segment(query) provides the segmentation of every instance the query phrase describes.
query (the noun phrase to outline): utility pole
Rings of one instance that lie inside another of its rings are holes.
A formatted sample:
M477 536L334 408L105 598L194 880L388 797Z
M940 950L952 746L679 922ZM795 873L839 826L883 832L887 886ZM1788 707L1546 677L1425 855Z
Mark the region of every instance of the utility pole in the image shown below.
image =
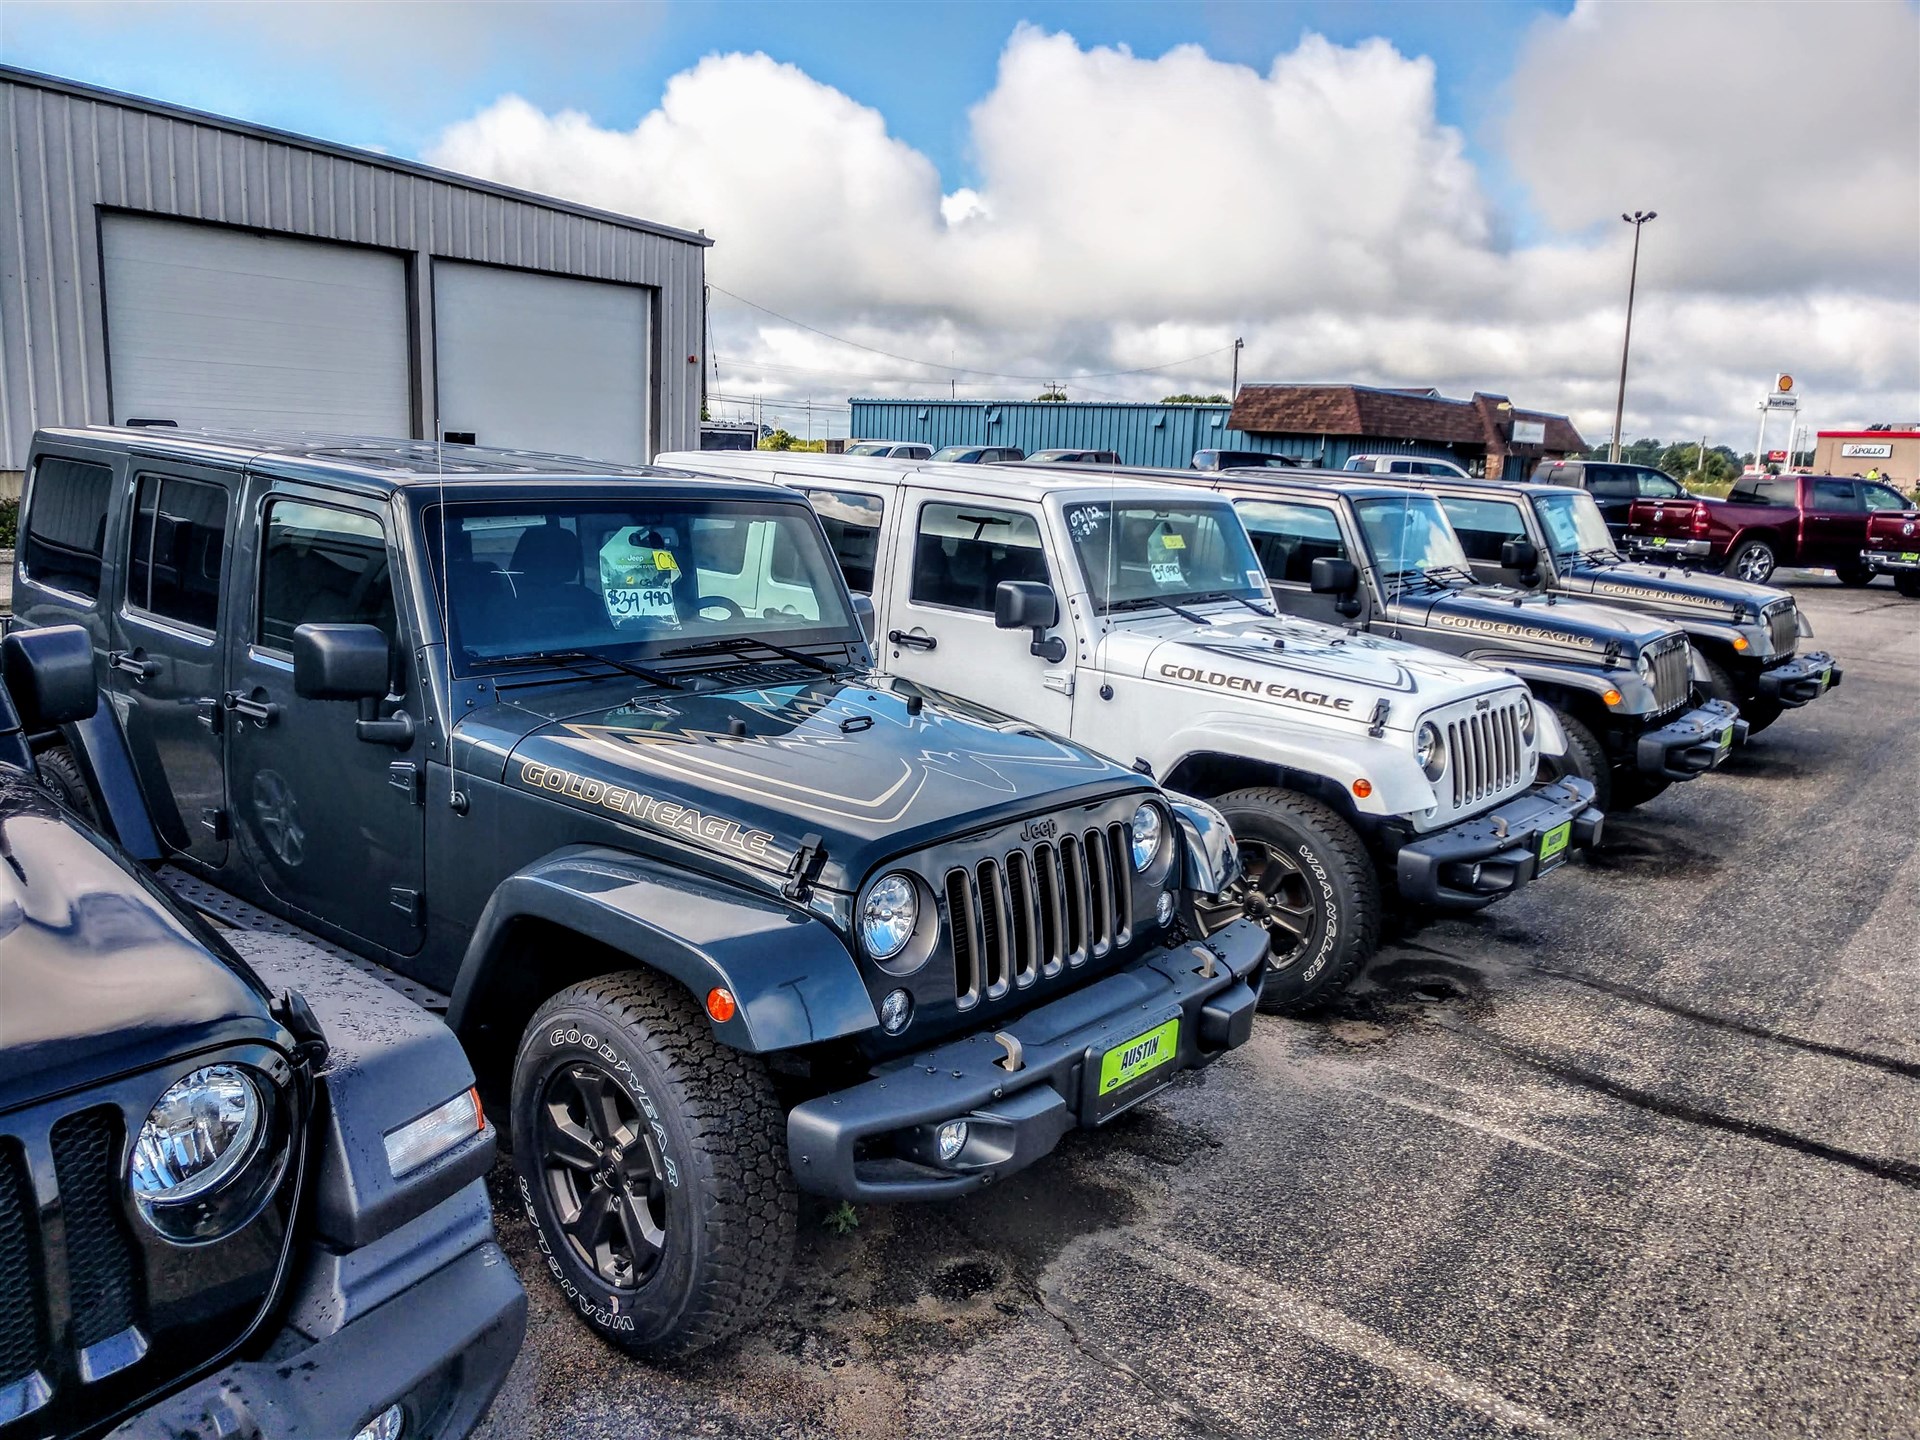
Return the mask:
M1240 353L1244 346L1244 338L1236 338L1233 343L1232 350L1232 380L1228 399L1230 403L1237 398L1238 380Z
M1637 261L1641 226L1657 218L1657 213L1652 211L1636 211L1631 214L1621 214L1622 221L1634 225L1634 236L1629 288L1613 437L1609 459L1617 462L1620 457L1625 390L1631 334L1631 321L1637 277Z

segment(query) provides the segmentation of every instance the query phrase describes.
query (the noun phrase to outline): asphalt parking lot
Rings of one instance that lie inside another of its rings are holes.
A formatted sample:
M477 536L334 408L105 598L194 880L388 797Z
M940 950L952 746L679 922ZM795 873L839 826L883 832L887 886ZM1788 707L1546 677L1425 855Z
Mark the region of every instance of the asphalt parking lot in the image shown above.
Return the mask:
M668 1373L628 1361L577 1326L535 1265L527 1226L506 1207L508 1168L494 1174L502 1237L532 1296L529 1340L483 1434L493 1437L1098 1435L1103 1436L1920 1436L1920 777L1910 733L1920 709L1920 606L1882 584L1846 591L1827 576L1791 575L1802 605L1846 672L1844 688L1757 736L1724 770L1611 822L1604 850L1477 919L1439 923L1385 950L1361 989L1328 1017L1262 1021L1250 1046L1004 1185L954 1205L864 1210L852 1234L832 1233L818 1204L802 1205L800 1253L787 1287L759 1326Z

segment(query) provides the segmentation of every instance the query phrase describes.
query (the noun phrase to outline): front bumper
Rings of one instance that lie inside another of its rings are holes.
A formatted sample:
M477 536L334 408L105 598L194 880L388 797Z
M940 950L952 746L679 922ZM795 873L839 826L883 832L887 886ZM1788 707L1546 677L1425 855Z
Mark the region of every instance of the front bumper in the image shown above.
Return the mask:
M1590 849L1600 841L1603 813L1593 806L1594 788L1590 783L1571 777L1535 786L1485 814L1408 842L1396 854L1396 877L1399 893L1411 902L1454 909L1479 909L1559 866L1573 851Z
M845 1090L804 1102L788 1114L788 1142L792 1171L801 1190L861 1202L944 1199L971 1191L1029 1165L1051 1151L1068 1129L1094 1127L1163 1087L1179 1072L1204 1066L1249 1039L1269 945L1264 930L1242 919L1213 934L1204 943L1152 951L1127 967L1026 1013L995 1032L980 1031L942 1043ZM1157 1035L1173 1058L1102 1094L1104 1058L1127 1054ZM965 1119L968 1137L952 1161L939 1161L933 1140L941 1123ZM1010 1049L1019 1053L1019 1069L1008 1070Z
M504 1254L490 1237L443 1261L444 1243L427 1231L448 1226L448 1208L478 1212L453 1218L453 1232L469 1236L491 1228L484 1182L476 1179L467 1191L406 1225L393 1241L321 1260L303 1280L302 1290L325 1292L318 1305L297 1297L287 1324L260 1360L234 1364L162 1400L112 1431L112 1440L344 1440L393 1404L401 1404L407 1416L402 1435L459 1440L479 1425L518 1353L525 1329L526 1296ZM345 1319L318 1340L297 1325L315 1314ZM356 1292L393 1293L371 1309L357 1310ZM425 1262L436 1267L404 1283Z
M1907 551L1903 552L1863 550L1860 559L1870 572L1890 574L1920 572L1920 551Z
M1827 652L1809 652L1761 672L1757 679L1756 690L1759 696L1774 700L1789 708L1801 707L1841 684L1843 673Z
M1712 549L1711 542L1705 539L1680 539L1669 537L1657 537L1628 533L1624 538L1629 555L1666 558L1703 559L1709 557Z
M1730 703L1713 699L1665 724L1634 737L1632 763L1643 773L1676 781L1692 779L1723 764L1735 745L1744 743L1749 727Z

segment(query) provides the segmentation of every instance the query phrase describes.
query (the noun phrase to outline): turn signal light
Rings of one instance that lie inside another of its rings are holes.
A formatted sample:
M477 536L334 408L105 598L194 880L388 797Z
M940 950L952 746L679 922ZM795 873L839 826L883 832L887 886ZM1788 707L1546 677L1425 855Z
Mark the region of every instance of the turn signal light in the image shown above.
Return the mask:
M717 987L710 990L706 998L706 1009L712 1020L717 1023L727 1023L737 1014L738 1008L735 998L728 989Z
M1617 689L1610 688L1604 692L1602 697L1605 704L1611 707L1620 704L1623 697Z
M1361 798L1366 798L1371 795L1373 787L1367 778L1358 778L1351 784L1352 791L1355 796Z
M1749 643L1744 636L1736 636L1733 641L1733 648L1737 651L1744 651L1749 648Z

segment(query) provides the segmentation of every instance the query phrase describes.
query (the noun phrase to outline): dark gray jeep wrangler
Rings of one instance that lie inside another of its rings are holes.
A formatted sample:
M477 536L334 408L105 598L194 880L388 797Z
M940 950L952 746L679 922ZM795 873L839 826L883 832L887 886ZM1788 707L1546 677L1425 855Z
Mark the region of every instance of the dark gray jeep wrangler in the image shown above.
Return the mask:
M25 619L86 625L108 678L103 711L44 761L128 846L259 915L304 927L445 1005L487 1092L501 1093L525 1208L551 1276L591 1326L649 1356L685 1351L728 1334L778 1290L793 1241L796 1188L855 1201L954 1197L1031 1164L1075 1126L1094 1126L1248 1038L1264 964L1264 933L1242 921L1200 940L1194 902L1230 883L1234 850L1219 817L1067 742L962 702L873 673L860 615L804 499L771 485L727 485L549 457L398 441L303 440L99 428L38 435L24 497L15 602Z

